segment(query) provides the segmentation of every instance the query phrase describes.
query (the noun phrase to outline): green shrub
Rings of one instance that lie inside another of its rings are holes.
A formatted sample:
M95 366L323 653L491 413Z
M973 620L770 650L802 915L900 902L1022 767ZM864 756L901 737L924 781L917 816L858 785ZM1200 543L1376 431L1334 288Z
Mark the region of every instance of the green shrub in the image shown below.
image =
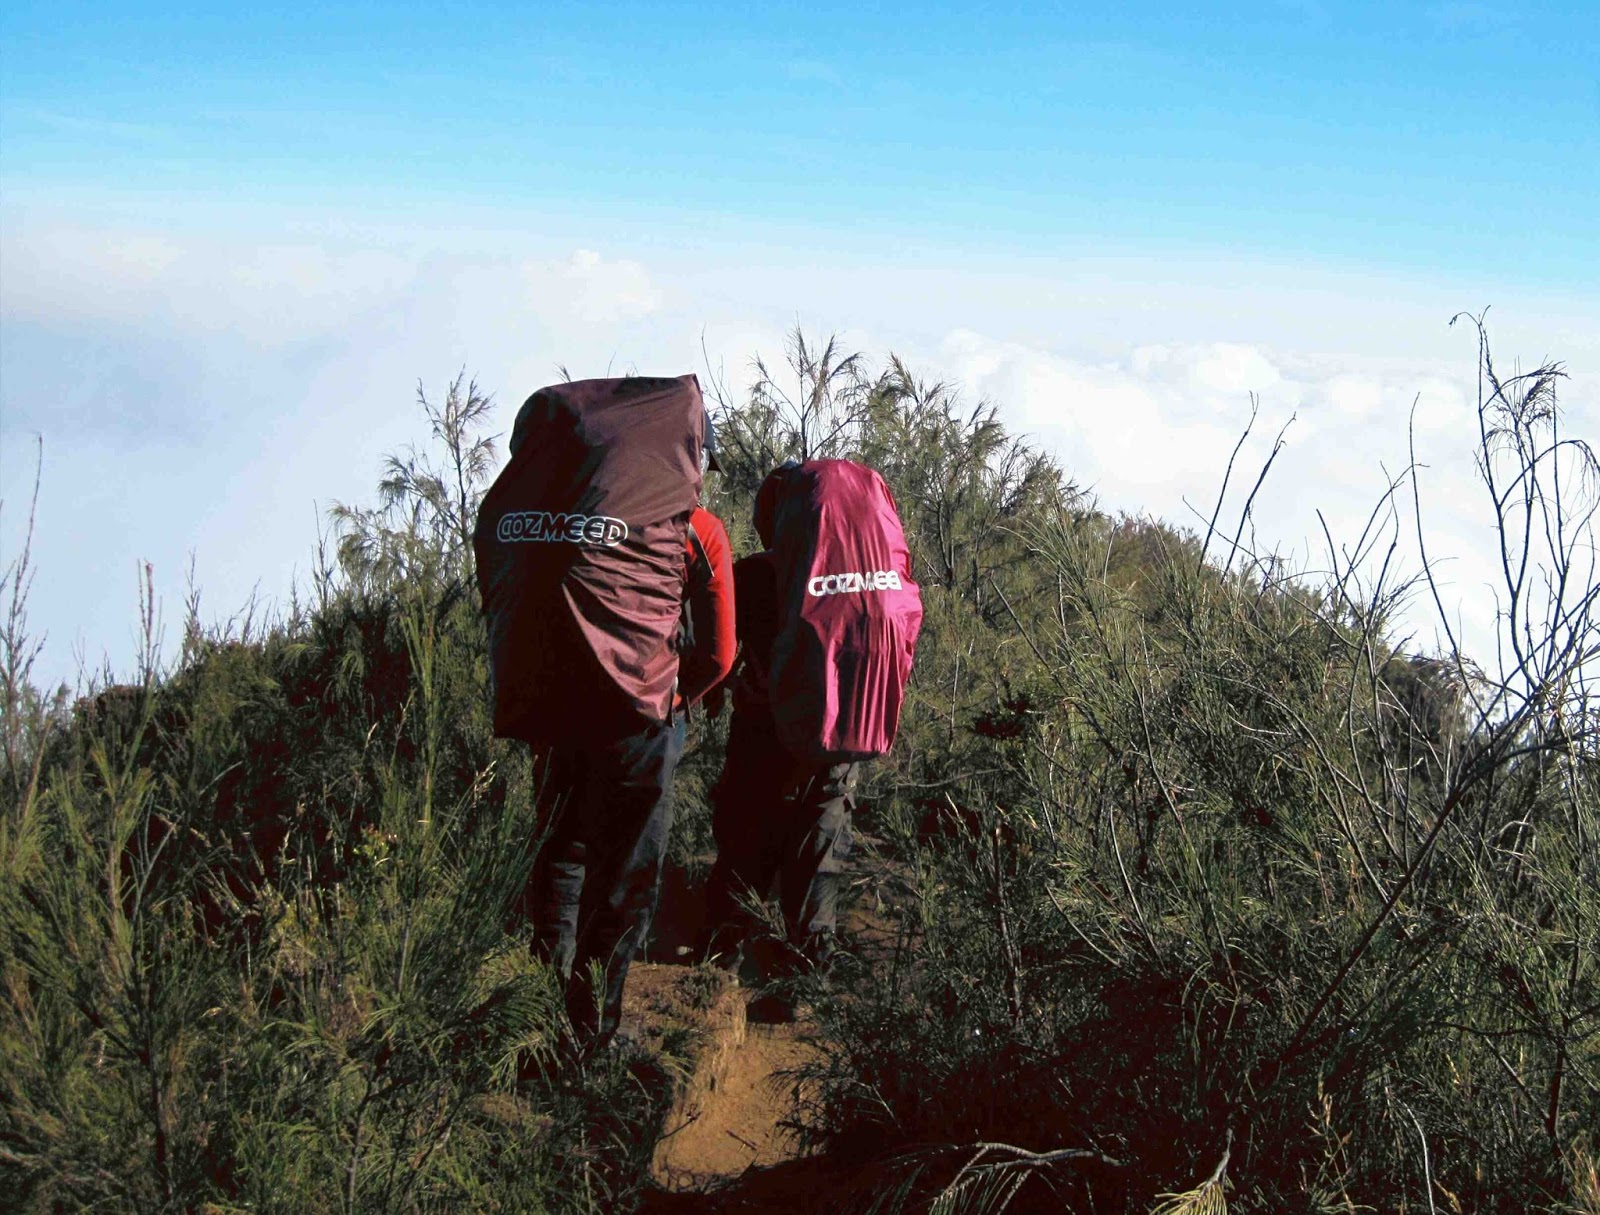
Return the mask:
M810 1127L832 1152L895 1162L874 1209L1146 1212L1581 1211L1600 1198L1600 837L1595 674L1594 455L1560 432L1555 367L1501 381L1483 345L1480 460L1505 546L1506 662L1485 673L1457 653L1412 656L1390 644L1386 621L1400 599L1431 594L1430 571L1401 583L1383 561L1380 525L1316 578L1241 546L1249 504L1230 540L1099 513L1057 464L940 385L794 335L786 369L765 366L747 400L719 392L723 465L708 502L747 552L754 489L784 456L855 455L883 469L895 490L924 589L926 621L899 743L862 781L860 915L874 924L819 997L827 1040ZM5 712L0 799L0 1185L18 1210L623 1211L634 1205L671 1085L662 1065L610 1063L579 1073L554 1061L559 999L513 908L539 842L533 760L490 735L483 632L471 574L470 524L492 463L486 398L458 379L440 406L422 399L434 442L389 460L374 507L338 507L307 595L279 618L207 631L193 609L180 656L160 670L147 588L145 653L135 677L70 704L30 686L26 548L0 584L11 607L0 636ZM727 721L697 716L679 778L674 858L692 869L711 848L706 795L720 768ZM1374 518L1397 527L1403 479Z
M882 1202L997 1209L1192 1210L1292 1211L1579 1210L1600 1116L1600 864L1595 710L1585 685L1600 647L1592 553L1597 465L1589 448L1560 434L1553 367L1501 382L1484 345L1481 462L1506 548L1507 663L1490 678L1458 654L1419 658L1391 648L1386 619L1400 597L1432 594L1431 571L1400 584L1381 557L1392 532L1374 528L1322 578L1297 575L1272 558L1217 540L1102 516L997 434L966 426L944 389L922 390L900 369L831 399L801 358L794 401L846 401L847 416L834 454L875 452L890 474L923 561L929 613L903 736L872 782L888 904L903 907L894 937L845 970L825 1006L831 1047L814 1122L819 1142L837 1152L904 1157L910 1178Z

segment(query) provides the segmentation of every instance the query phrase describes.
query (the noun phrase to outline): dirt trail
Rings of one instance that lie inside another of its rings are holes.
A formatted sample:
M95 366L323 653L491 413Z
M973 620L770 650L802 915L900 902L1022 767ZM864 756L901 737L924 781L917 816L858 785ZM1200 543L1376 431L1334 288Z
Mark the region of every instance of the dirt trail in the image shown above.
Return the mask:
M748 1026L740 1046L717 1076L708 1078L692 1101L683 1104L667 1127L653 1162L653 1179L666 1190L703 1189L743 1174L752 1167L766 1167L798 1157L793 1127L785 1125L793 1107L796 1081L788 1074L815 1056L815 1049L794 1026Z
M691 956L704 900L697 877L711 865L707 857L691 873L673 866L667 871L647 957L631 968L623 1017L643 1046L693 1060L652 1159L651 1183L639 1215L743 1215L807 1215L865 1207L846 1198L860 1184L859 1170L826 1157L803 1155L796 1121L807 1103L793 1073L821 1054L811 1023L768 1023L746 1015L753 989L729 985L717 974L673 961ZM844 936L856 954L888 956L895 943L894 925L882 910L876 893L862 886L841 910ZM752 939L746 968L750 975L769 972L781 959L770 941Z
M802 1094L794 1072L817 1056L810 1026L803 1023L767 1024L751 1022L745 1013L749 990L721 983L706 972L672 965L636 965L630 974L625 1020L644 1044L655 1045L674 1033L690 1033L698 1039L691 1050L694 1064L665 1126L652 1163L651 1180L665 1193L701 1193L722 1187L750 1171L797 1159L801 1154L793 1121Z
M811 1103L796 1072L822 1056L815 1026L805 1022L766 1024L749 1018L751 990L732 985L716 972L687 966L639 963L631 970L624 1012L625 1024L643 1047L688 1062L653 1155L648 1186L636 1215L848 1215L887 1210L923 1211L952 1180L972 1149L918 1150L868 1159L804 1153L797 1123ZM1011 1209L1021 1213L1081 1209L1066 1197L1080 1191L1051 1182L1031 1185ZM1092 1181L1108 1195L1122 1193L1117 1177ZM1085 1210L1093 1210L1095 1190L1084 1189ZM1055 1181L1077 1182L1076 1174Z

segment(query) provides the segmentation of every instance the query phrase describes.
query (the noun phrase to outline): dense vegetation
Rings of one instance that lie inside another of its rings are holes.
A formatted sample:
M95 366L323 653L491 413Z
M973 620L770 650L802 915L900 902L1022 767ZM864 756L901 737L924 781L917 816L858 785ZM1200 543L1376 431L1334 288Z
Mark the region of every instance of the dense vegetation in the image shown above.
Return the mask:
M1481 346L1481 468L1505 546L1505 658L1493 669L1393 649L1387 620L1403 596L1430 596L1428 571L1401 583L1382 558L1408 510L1405 480L1318 575L1248 551L1239 510L1201 536L1099 512L1056 462L894 360L882 368L794 335L785 367L718 405L725 472L709 501L748 552L750 499L763 473L785 455L852 454L885 471L910 532L928 613L907 718L894 755L870 769L860 821L868 846L854 892L880 938L860 942L816 1000L830 1046L813 1087L818 1146L875 1164L876 1209L1138 1212L1583 1211L1600 1207L1600 717L1587 689L1600 653L1592 523L1600 470L1588 448L1561 435L1554 367L1502 380ZM279 617L205 630L193 611L178 657L161 668L152 642L136 679L65 706L30 687L26 552L7 572L0 828L0 1184L22 1210L259 1211L628 1210L665 1091L639 1062L572 1070L555 1058L555 990L516 929L515 901L537 844L534 762L488 733L485 660L466 537L493 462L486 399L460 380L428 413L429 446L390 460L374 507L338 508L311 587ZM717 773L726 721L700 720L681 774L676 854L692 870L709 847L703 792Z

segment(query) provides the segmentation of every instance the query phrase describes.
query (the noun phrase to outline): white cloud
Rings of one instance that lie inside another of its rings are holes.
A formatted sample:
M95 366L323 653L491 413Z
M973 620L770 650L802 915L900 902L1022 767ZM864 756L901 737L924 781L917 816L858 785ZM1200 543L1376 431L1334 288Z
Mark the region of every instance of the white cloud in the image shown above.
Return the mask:
M1034 433L1061 458L1068 472L1112 510L1154 515L1201 532L1218 495L1230 455L1250 417L1249 393L1259 393L1261 413L1237 459L1220 523L1230 534L1281 429L1285 442L1253 505L1251 530L1258 545L1313 570L1328 567L1323 521L1340 551L1353 550L1392 477L1402 474L1410 462L1408 431L1414 420L1425 532L1450 624L1471 653L1493 660L1497 575L1490 505L1473 465L1475 392L1472 363L1451 369L1362 356L1294 353L1238 344L1166 344L1131 347L1122 358L1094 361L961 328L948 334L934 356L940 367L977 394L998 401L1013 427ZM1417 593L1395 627L1419 646L1444 645L1446 637L1430 595ZM1409 495L1397 504L1397 526L1380 524L1398 544L1398 570L1407 576L1420 570ZM1593 394L1600 377L1589 372L1566 393L1576 426L1594 428Z
M1089 362L1018 343L986 338L967 329L950 334L940 350L955 376L976 394L1002 402L1014 427L1041 435L1060 455L1075 478L1094 486L1118 509L1150 512L1185 522L1184 494L1219 474L1249 413L1249 392L1267 390L1282 379L1268 354L1252 347L1228 344L1142 346L1133 348L1119 361Z
M491 312L505 319L487 326L491 334L511 323L534 321L558 331L635 322L658 312L664 297L643 263L582 248L558 259L441 259L428 251L340 246L318 243L258 243L136 231L111 232L64 227L24 230L6 239L6 273L0 285L0 307L7 319L81 325L87 322L147 323L159 318L170 335L225 333L248 342L274 346L329 335L342 338L385 312L428 310L430 293L442 291L459 301L468 287L481 292L486 309L472 309L482 323Z
M191 265L184 284L216 311L208 316L195 315L196 323L238 331L270 342L341 329L354 317L393 304L415 278L418 268L413 260L377 249L334 252L316 245L280 245L229 253L228 274L216 277Z
M663 298L643 265L628 259L608 261L595 251L580 248L564 264L530 263L523 268L527 283L527 298L535 314L557 322L572 316L590 325L610 324L644 318L659 310Z
M1377 380L1367 375L1355 374L1339 374L1320 385L1321 403L1343 418L1358 422L1366 420L1378 411L1383 399L1383 388Z
M663 297L643 263L582 249L553 257L492 260L335 242L222 240L169 233L38 227L6 231L0 297L6 373L0 384L0 479L8 490L0 546L12 554L21 536L11 486L31 483L31 431L46 437L33 615L52 634L45 659L51 678L72 678L76 646L96 665L103 651L122 669L129 659L135 561L149 559L169 612L181 603L191 553L210 610L227 616L258 587L268 599L281 598L309 562L319 505L369 499L383 454L423 437L414 398L419 377L433 396L463 367L501 399L502 430L525 391L555 378L558 361L580 374L600 374L619 357L646 367L691 371L700 349L690 328L650 323Z
M271 345L290 343L344 329L352 318L395 301L413 279L416 268L407 258L385 250L333 250L315 243L265 244L151 231L107 231L68 226L29 227L5 234L5 276L0 282L0 310L7 319L79 326L96 321L147 326L160 321L163 337L223 333L247 342Z
M1202 528L1255 393L1262 414L1239 460L1224 517L1230 528L1278 429L1298 414L1254 511L1262 542L1320 560L1319 508L1338 539L1353 542L1386 478L1407 466L1407 425L1414 409L1429 521L1468 620L1492 618L1480 493L1471 476L1473 342L1442 324L1449 306L1432 296L1392 302L1366 284L1345 294L1304 282L1221 296L1214 273L1166 279L1152 266L1045 268L869 264L826 249L706 247L689 252L609 246L586 235L444 251L424 233L209 235L198 229L113 230L12 214L4 225L0 312L7 329L0 394L0 475L6 487L5 552L15 552L17 491L31 476L31 430L47 437L35 617L51 624L53 670L70 675L73 639L126 665L135 557L153 559L165 602L178 605L190 551L209 605L225 615L255 587L280 597L311 554L315 503L368 498L384 453L422 436L413 396L419 376L434 394L462 367L498 398L502 433L522 398L565 366L575 375L702 371L701 343L736 395L749 383L755 353L780 362L785 330L799 317L813 333L842 325L846 344L876 356L895 349L920 373L998 402L1012 427L1037 435L1106 506ZM1525 319L1498 348L1572 359L1573 432L1593 437L1600 386L1593 314L1570 310L1549 324Z
M1451 381L1435 377L1425 377L1416 382L1415 423L1419 431L1452 431L1456 433L1469 433L1473 422L1473 406L1470 402L1467 387L1463 381Z
M1129 364L1136 373L1156 380L1183 385L1215 407L1221 398L1237 398L1240 394L1266 391L1282 379L1281 373L1263 351L1253 346L1234 343L1214 342L1202 344L1141 346L1133 351Z

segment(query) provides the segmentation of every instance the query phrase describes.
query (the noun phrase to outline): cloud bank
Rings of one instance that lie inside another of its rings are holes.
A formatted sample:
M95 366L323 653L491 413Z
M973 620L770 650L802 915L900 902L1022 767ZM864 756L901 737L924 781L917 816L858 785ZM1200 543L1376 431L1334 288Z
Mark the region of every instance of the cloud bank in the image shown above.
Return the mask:
M843 329L848 343L875 356L898 351L921 373L958 382L968 398L996 400L1009 426L1037 436L1106 507L1202 529L1255 396L1260 412L1222 516L1229 525L1280 429L1286 445L1254 507L1257 541L1313 568L1324 558L1319 510L1335 538L1352 543L1389 478L1407 467L1407 426L1415 426L1428 524L1470 638L1487 638L1493 617L1485 511L1472 472L1474 346L1469 335L1444 329L1447 303L1362 301L1348 282L1163 280L1152 266L1065 265L1038 268L867 264L821 248L809 257L735 245L687 254L530 240L506 249L444 249L430 240L275 233L264 239L156 228L125 230L29 215L0 229L0 475L4 481L3 553L16 553L35 432L45 438L33 613L51 637L41 674L72 680L77 653L125 671L131 658L137 560L151 560L169 617L178 610L191 555L209 613L226 616L254 592L280 601L306 566L327 503L368 499L383 454L420 438L417 383L436 393L462 368L497 396L503 430L523 396L567 367L576 376L701 369L703 351L739 387L756 352L776 358L788 325ZM1544 349L1574 363L1566 395L1575 431L1594 435L1598 346ZM1535 332L1560 341L1583 329L1570 310ZM1396 328L1431 314L1410 355ZM1417 613L1418 644L1436 641L1425 612Z

